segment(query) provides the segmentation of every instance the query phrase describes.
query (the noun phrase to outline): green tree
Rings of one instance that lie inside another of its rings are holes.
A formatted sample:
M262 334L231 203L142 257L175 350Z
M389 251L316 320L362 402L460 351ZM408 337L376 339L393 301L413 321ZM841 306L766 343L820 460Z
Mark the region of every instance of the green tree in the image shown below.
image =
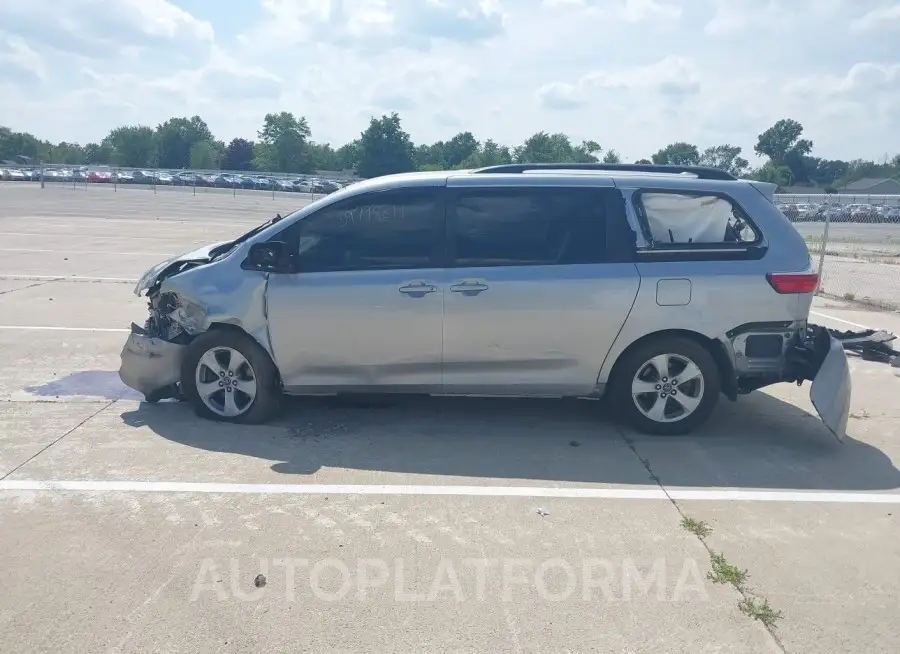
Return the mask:
M112 162L112 151L110 147L103 143L99 144L95 143L87 143L84 147L84 163L89 165L98 164L107 164Z
M242 138L234 138L223 151L220 163L221 170L236 171L242 171L251 170L254 156L254 145L252 142Z
M200 117L196 115L190 118L171 118L158 126L156 132L158 143L158 166L175 169L186 168L190 166L191 150L200 141L214 141L213 136L207 125Z
M621 158L618 152L614 149L609 149L606 153L603 158L603 163L610 164L621 164Z
M794 179L791 170L786 166L780 166L775 164L770 160L749 174L751 178L756 180L775 184L781 189L785 188L794 184Z
M253 146L253 150L252 169L263 172L277 172L276 154L274 147L264 143L256 142Z
M758 136L758 141L754 149L757 154L768 157L770 162L776 167L786 166L790 171L794 182L809 182L810 173L814 171L814 166L809 165L808 157L813 147L813 142L807 139L800 138L803 132L803 127L798 121L791 119L781 119Z
M309 143L311 131L305 117L295 117L293 113L285 111L277 113L270 113L265 115L263 125L258 134L260 143L264 148L265 156L260 160L271 162L271 171L300 173L313 171L313 163Z
M532 135L522 145L515 148L513 157L517 163L593 163L598 161L597 155L602 151L598 143L590 140L584 141L579 146L573 146L568 136L562 133L555 133L551 134L542 131Z
M699 161L700 165L721 169L737 177L741 177L747 174L749 167L749 161L740 156L742 152L742 148L738 146L733 146L729 144L707 147L700 156Z
M648 159L643 158L645 159L640 159L636 161L635 160L635 164L640 165L650 165L654 162Z
M152 127L136 125L134 126L121 126L114 129L105 137L102 143L110 153L110 162L119 166L137 168L146 167L155 165L158 145L155 132Z
M371 117L369 127L361 134L358 145L357 174L363 177L372 177L415 170L414 147L409 134L402 129L400 117L395 111L389 115L384 115L379 118Z
M462 165L463 168L478 168L512 163L512 155L508 147L497 143L491 139L487 139L479 147Z
M59 164L74 165L80 165L84 163L85 156L84 149L77 143L61 142L52 147L50 155L51 162Z
M335 151L335 168L342 171L347 170L354 170L357 164L358 158L359 138L340 147Z
M336 170L336 153L332 146L328 143L318 143L310 141L308 145L312 170Z
M754 149L757 154L768 157L776 166L785 165L790 154L808 155L811 151L813 146L812 141L800 138L803 132L803 127L798 121L791 119L778 120L774 125L758 135L758 141Z
M480 145L478 141L470 131L466 131L457 134L443 145L443 165L447 168L457 168L461 167L463 163L469 159L477 152Z
M447 144L443 141L438 141L431 144L420 144L414 147L414 157L417 170L443 170L446 165L445 149Z
M195 143L191 149L190 158L190 167L196 170L212 170L218 168L221 152L215 143L211 141L206 140Z
M50 143L46 141L41 141L31 134L26 132L15 132L5 127L0 127L0 160L10 160L15 161L23 157L35 162L44 161L49 161L50 155Z
M662 165L698 165L700 158L700 154L696 145L691 144L684 142L676 142L668 145L652 155L652 163Z

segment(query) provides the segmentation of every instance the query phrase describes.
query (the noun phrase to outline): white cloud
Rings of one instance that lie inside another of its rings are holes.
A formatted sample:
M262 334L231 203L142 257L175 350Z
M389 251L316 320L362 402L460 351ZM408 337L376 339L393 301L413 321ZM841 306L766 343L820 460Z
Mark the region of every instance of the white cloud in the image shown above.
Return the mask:
M624 7L622 9L622 14L625 19L630 22L640 22L648 20L677 20L682 15L682 9L679 5L661 2L657 0L626 0Z
M890 29L900 30L900 1L892 4L876 8L855 19L851 24L851 31L858 33L864 33Z
M202 115L219 138L254 138L266 112L286 110L307 116L315 139L342 143L357 136L373 115L396 110L416 142L446 139L462 129L515 146L537 130L568 132L575 140L592 139L632 160L645 157L672 141L688 140L702 147L730 141L751 155L758 134L783 117L799 120L823 157L882 157L887 135L900 133L898 56L887 31L898 3L877 0L259 0L223 5L212 0L192 0L190 13L176 0L68 0L61 2L0 2L0 123L55 140L96 141L122 122L155 125L172 116Z
M538 89L538 96L547 108L572 109L582 106L590 102L593 96L612 91L655 93L673 97L688 95L698 92L700 85L700 76L693 61L682 57L671 56L652 64L611 70L598 70L589 72L573 83L557 81L544 85Z
M13 35L4 35L0 31L0 69L16 68L19 73L23 73L44 82L47 78L47 69L43 57L26 43L21 37Z

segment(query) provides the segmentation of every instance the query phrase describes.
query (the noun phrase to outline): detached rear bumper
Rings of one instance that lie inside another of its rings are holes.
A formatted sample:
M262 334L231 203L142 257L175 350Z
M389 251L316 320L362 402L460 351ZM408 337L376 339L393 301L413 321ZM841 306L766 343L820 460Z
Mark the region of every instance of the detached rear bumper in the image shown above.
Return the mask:
M121 353L120 378L126 385L143 394L149 400L154 398L154 393L176 384L180 379L181 363L187 346L171 343L159 338L133 333L129 336Z
M824 423L840 442L844 440L849 417L852 388L851 377L846 353L843 344L823 327L811 325L803 337L798 337L797 342L791 349L788 354L792 375L798 384L811 379L810 400Z
M850 372L846 354L841 342L832 336L829 336L829 349L819 370L813 380L810 392L811 401L822 420L840 441L844 440L849 416L852 386Z

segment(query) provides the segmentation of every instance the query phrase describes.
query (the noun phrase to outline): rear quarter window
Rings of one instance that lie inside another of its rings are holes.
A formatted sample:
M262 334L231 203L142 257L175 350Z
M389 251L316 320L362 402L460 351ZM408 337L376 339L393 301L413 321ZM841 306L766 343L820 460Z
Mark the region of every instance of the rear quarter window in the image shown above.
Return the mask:
M740 207L726 195L661 191L643 191L637 194L635 204L653 247L697 247L719 245L740 247L760 243L761 237L759 230Z

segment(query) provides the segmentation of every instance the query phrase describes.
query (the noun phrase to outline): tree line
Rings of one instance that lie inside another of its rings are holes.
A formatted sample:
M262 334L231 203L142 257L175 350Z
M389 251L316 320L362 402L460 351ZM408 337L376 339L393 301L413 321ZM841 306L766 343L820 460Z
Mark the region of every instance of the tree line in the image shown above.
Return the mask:
M114 128L98 143L52 142L0 126L0 160L26 161L71 165L110 165L119 167L307 173L324 170L351 170L363 177L418 170L461 169L509 163L621 163L622 159L615 149L605 149L593 139L574 143L567 134L541 131L530 136L520 145L511 147L489 139L480 142L471 131L463 131L449 139L427 144L414 144L396 112L372 118L366 129L354 140L338 147L314 141L307 118L286 111L266 114L255 141L235 137L227 144L215 137L202 117L173 117L156 126L126 125ZM760 167L752 167L739 146L724 143L703 148L688 142L673 142L637 163L713 166L741 177L773 182L781 187L805 185L836 187L862 177L900 177L900 154L889 161L831 160L813 156L813 142L803 137L803 126L794 119L782 119L758 135L754 151L766 160Z

